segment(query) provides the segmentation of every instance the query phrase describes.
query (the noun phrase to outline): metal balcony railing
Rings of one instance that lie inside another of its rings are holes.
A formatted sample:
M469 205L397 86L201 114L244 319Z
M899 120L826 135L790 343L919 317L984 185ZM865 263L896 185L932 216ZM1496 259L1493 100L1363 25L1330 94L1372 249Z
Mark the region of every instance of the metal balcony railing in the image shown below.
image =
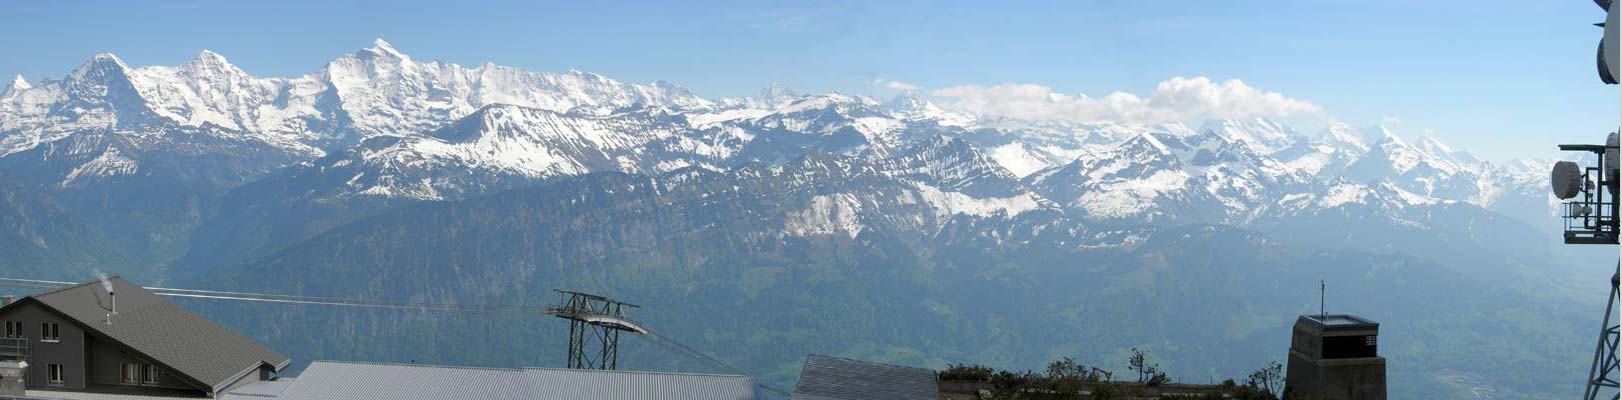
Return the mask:
M0 359L26 359L30 357L30 340L26 338L0 338Z

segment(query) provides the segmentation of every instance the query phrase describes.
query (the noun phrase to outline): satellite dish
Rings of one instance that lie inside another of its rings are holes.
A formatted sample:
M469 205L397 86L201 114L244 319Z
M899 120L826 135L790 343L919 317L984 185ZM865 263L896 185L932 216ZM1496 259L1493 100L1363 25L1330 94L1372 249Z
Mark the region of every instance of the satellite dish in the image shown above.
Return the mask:
M1604 36L1600 44L1599 57L1600 74L1603 81L1608 84L1618 84L1618 78L1622 78L1622 71L1619 71L1619 59L1622 59L1622 51L1619 51L1619 29L1622 29L1622 22L1619 22L1619 17L1622 13L1618 11L1622 5L1622 1L1610 1L1608 15L1604 27Z
M1570 161L1560 161L1555 164L1551 173L1551 186L1556 197L1562 200L1570 199L1575 197L1582 191L1584 183L1583 174L1581 168L1577 163Z
M1622 160L1618 156L1622 156L1617 147L1622 144L1622 141L1619 141L1619 134L1615 132L1609 134L1605 143L1608 148L1604 154L1606 159L1605 168L1610 172L1614 174L1622 164Z

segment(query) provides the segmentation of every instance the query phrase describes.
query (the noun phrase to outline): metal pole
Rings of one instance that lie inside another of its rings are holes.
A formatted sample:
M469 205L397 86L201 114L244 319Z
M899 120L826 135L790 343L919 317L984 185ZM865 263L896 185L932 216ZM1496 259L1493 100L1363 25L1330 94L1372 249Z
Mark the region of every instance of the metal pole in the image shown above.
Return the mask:
M1622 331L1622 327L1613 325L1612 314L1619 299L1618 294L1618 281L1622 276L1621 271L1611 279L1612 286L1607 302L1606 313L1602 325L1602 330L1592 360L1589 377L1586 382L1584 400L1598 400L1602 389L1607 387L1618 388L1618 382L1611 377L1619 369L1617 354L1619 335ZM1617 394L1609 397L1614 400L1618 399L1622 394Z

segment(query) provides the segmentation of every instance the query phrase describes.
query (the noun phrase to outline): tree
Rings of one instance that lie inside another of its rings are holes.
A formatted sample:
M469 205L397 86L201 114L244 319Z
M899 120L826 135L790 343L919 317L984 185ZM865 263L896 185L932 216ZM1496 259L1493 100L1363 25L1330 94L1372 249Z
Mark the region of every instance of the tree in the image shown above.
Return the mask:
M1161 384L1168 383L1169 379L1165 373L1160 370L1158 364L1151 363L1146 352L1134 347L1131 351L1132 355L1129 359L1129 369L1137 373L1137 382L1149 386L1157 386Z
M1283 366L1276 361L1272 361L1269 365L1250 374L1248 377L1247 385L1252 388L1259 389L1275 397L1280 397L1284 382Z

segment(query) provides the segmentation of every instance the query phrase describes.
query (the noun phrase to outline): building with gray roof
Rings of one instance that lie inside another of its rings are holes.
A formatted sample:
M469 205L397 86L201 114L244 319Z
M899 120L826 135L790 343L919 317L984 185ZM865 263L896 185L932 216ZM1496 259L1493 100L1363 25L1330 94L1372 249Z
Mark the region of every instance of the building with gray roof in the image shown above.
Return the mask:
M927 369L886 364L832 357L813 354L807 357L791 400L936 400L939 396L939 386L935 372Z
M277 393L257 392L260 398L279 400L346 400L351 399L418 400L471 399L500 400L753 400L758 398L754 379L746 376L620 371L529 368L525 369L482 368L327 361L316 361Z
M0 307L0 320L4 325L0 358L26 360L29 366L25 379L28 388L61 391L102 391L138 395L143 391L169 394L178 392L213 397L240 385L272 378L290 364L290 359L256 342L164 300L152 292L114 276L103 281L92 281L29 296Z

